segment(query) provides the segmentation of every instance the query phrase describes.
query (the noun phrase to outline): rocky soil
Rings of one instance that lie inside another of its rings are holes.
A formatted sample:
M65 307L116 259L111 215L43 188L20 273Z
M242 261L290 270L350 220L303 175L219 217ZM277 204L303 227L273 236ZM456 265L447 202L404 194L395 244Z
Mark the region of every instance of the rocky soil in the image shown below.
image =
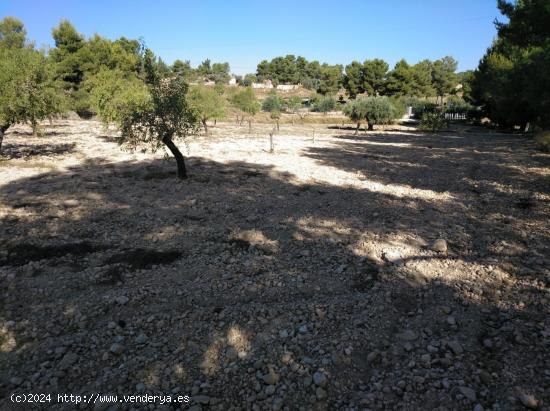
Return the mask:
M189 405L80 404L79 409L302 410L550 410L550 155L537 152L529 138L466 128L439 134L421 134L409 130L360 134L327 125L283 125L275 140L275 153L269 153L268 124L256 125L250 136L246 125L218 124L210 134L180 145L188 157L189 181L176 180L174 159L163 159L163 153L123 152L117 145L113 134L94 121L63 120L46 127L44 137L32 137L25 126L7 132L0 164L0 409L16 409L9 396L14 393L133 394L190 395ZM73 410L76 405L52 403L40 409ZM29 403L18 409L35 409Z

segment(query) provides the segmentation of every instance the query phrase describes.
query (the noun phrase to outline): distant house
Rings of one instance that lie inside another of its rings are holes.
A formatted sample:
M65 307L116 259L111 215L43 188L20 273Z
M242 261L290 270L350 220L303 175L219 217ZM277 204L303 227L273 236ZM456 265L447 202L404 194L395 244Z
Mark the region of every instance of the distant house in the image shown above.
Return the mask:
M237 84L237 79L234 77L233 77L228 81L228 85L231 86L236 86Z
M292 84L280 84L278 85L277 85L276 89L281 91L286 92L298 89L302 86L300 84L296 85Z
M214 82L216 81L208 80L205 79L204 81L204 85L207 86L215 86L216 83Z
M265 80L264 82L260 83L252 83L252 88L255 89L272 89L273 87L271 80Z

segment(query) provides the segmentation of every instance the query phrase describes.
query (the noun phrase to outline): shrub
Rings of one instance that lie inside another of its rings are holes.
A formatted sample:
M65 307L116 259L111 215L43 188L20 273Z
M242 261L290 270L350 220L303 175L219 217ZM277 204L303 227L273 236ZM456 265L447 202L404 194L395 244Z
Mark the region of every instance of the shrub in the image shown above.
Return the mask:
M402 97L389 97L390 101L394 108L394 112L393 117L395 119L400 119L406 114L408 105L406 103L406 99Z
M541 150L546 152L550 152L550 131L541 131L535 135L535 141L537 145Z
M283 111L285 105L283 99L280 97L274 92L272 93L271 93L263 100L262 105L262 111L268 112L279 111L279 112Z
M420 125L420 129L428 131L436 132L437 131L446 129L448 126L448 121L444 118L444 114L440 111L436 110L437 111L427 111L422 114Z
M314 110L320 112L327 114L326 113L335 109L337 102L334 98L334 97L329 96L325 96L318 99L314 106Z
M220 95L216 89L212 89L202 85L197 85L189 89L188 98L189 104L195 111L203 126L205 133L208 133L207 120L220 120L224 118L226 114L225 105L225 100L222 95Z
M352 121L356 123L357 125L355 132L356 135L360 127L361 122L366 119L366 106L364 103L365 99L357 99L349 102L345 105L343 109L343 113Z
M357 99L347 104L344 108L344 112L352 121L357 122L356 134L359 128L361 120L365 120L368 124L368 129L373 130L374 125L381 124L388 124L394 121L399 111L392 103L388 97L368 97Z
M365 117L368 123L368 129L373 130L374 125L385 124L389 124L393 122L395 118L396 109L388 97L368 97L364 99L365 109Z
M464 100L462 97L452 96L448 98L445 109L445 112L449 113L468 114L474 111L475 107L469 103Z

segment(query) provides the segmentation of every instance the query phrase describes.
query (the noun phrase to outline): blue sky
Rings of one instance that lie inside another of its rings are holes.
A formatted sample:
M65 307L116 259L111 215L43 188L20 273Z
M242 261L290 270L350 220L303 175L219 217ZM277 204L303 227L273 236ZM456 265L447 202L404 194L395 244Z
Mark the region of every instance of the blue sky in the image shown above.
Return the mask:
M124 36L131 38L143 37L148 47L170 64L174 59L190 60L194 67L206 58L216 61L229 61L233 73L242 74L254 71L259 61L280 55L293 54L322 62L346 64L355 59L362 61L367 58L382 58L392 65L402 57L412 63L425 58L436 59L450 54L459 61L459 70L473 69L496 35L493 20L501 17L494 0L391 0L305 1L295 0L265 1L105 0L0 0L0 17L15 16L24 22L30 39L40 46L53 45L50 30L65 18L70 20L80 32L88 36L97 33L112 39Z

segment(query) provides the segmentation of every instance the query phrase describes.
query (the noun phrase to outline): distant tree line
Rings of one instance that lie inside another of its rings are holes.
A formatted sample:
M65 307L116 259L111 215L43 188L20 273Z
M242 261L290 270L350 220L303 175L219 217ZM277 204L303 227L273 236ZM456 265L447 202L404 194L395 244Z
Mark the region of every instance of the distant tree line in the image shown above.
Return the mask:
M424 60L411 66L402 58L390 71L388 63L381 59L366 60L362 63L355 60L344 67L340 65L321 64L317 61L308 62L304 57L291 55L286 56L274 58L270 61L264 60L258 64L256 74L244 77L256 81L270 80L275 84L300 84L321 94L335 94L342 86L352 99L361 94L372 95L434 97L441 97L452 92L461 80L467 79L467 74L456 74L457 62L453 58L448 56L436 61Z

